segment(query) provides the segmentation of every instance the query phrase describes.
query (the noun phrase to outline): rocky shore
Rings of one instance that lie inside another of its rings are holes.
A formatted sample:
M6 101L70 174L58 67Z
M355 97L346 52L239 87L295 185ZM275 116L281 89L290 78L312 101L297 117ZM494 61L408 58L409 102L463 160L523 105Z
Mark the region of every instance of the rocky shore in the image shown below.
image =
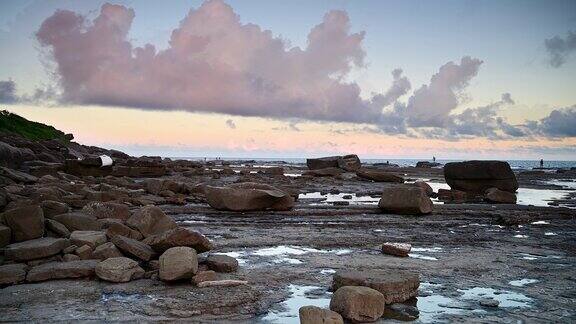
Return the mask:
M362 163L355 154L308 160L307 164L246 161L192 161L153 157L132 157L121 152L77 144L63 132L57 138L39 139L12 132L0 133L0 312L4 321L136 320L237 321L325 323L368 322L387 320L513 322L575 321L576 248L575 193L553 182L576 180L576 170L532 171L514 172L505 161L474 161L441 165L422 163L414 167ZM544 207L519 204L522 189L568 191Z

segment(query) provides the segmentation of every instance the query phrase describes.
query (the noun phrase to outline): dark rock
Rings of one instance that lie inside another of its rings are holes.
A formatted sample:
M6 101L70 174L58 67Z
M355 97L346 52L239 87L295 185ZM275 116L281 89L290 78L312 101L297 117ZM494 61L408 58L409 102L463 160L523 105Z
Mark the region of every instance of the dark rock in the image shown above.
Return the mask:
M66 227L66 226L54 220L50 219L45 219L46 228L54 233L59 237L65 238L69 238L71 233Z
M496 203L515 204L517 200L516 194L506 191L500 190L496 188L489 188L488 190L487 188L485 195L485 199L489 202Z
M0 285L9 285L16 284L25 280L26 276L27 264L16 263L12 264L4 265L0 266Z
M54 216L62 214L68 213L70 210L69 206L65 203L57 201L45 200L40 203L41 208L43 209L44 215L47 219L48 218L52 219Z
M36 239L8 245L5 249L5 255L8 259L16 261L25 261L49 257L57 254L70 245L69 241L67 239L57 238L39 238Z
M144 261L149 261L154 257L155 253L148 245L142 242L135 240L122 236L116 236L112 238L112 243L125 254L129 256L135 257Z
M117 203L109 202L91 202L83 207L82 212L87 215L92 216L98 219L111 218L119 219L125 221L131 216L130 211L127 205Z
M288 210L294 207L294 198L289 194L279 189L269 185L250 182L231 184L226 187L214 187L208 186L205 188L207 201L210 206L219 210L244 211L264 210L268 209L275 210Z
M429 197L424 192L421 188L408 185L399 185L392 187L384 188L378 207L382 210L386 212L401 214L406 214L415 215L432 213L433 208L433 204Z
M362 168L356 171L356 175L361 178L378 182L382 182L403 183L404 179L401 177L391 173L379 170Z
M237 271L239 265L237 260L232 257L224 255L209 255L206 261L207 266L208 265L209 269L213 270L217 272L225 272L223 273L233 272Z
M92 255L94 259L104 260L110 258L118 257L122 257L123 255L117 247L111 242L108 242L103 244L96 247Z
M168 216L159 208L155 206L145 206L131 216L126 222L127 225L139 231L145 238L153 235L160 234L177 226L174 220Z
M93 249L102 244L107 243L107 238L105 233L100 231L73 231L70 236L70 240L72 244L79 246L88 245Z
M2 248L9 244L10 244L12 235L11 233L11 229L10 228L6 226L0 225L0 248Z
M0 167L0 176L8 178L18 183L32 184L38 181L38 178L32 175L5 167Z
M33 206L22 207L9 210L3 213L2 216L6 225L11 228L12 237L12 241L17 242L39 238L43 236L44 234L45 227L43 211L38 205L31 205Z
M151 246L156 252L161 253L172 247L183 246L194 248L199 253L210 251L213 247L212 244L205 236L198 232L181 227L177 227L163 233L146 238L143 242Z
M199 271L193 276L191 280L193 284L197 285L202 282L209 281L215 281L218 279L216 271L208 270L206 271Z
M28 273L26 279L29 282L34 282L57 279L64 279L88 277L94 277L96 265L100 262L97 260L80 260L82 261L56 262L46 263L32 268Z
M80 230L81 231L99 231L103 225L95 217L89 216L83 213L79 212L71 212L64 214L60 214L53 217L53 219L65 225L71 232Z
M302 176L323 177L333 177L341 175L344 171L342 169L334 167L329 167L327 168L326 168L310 170L303 172Z
M392 319L402 321L415 321L419 316L419 312L418 308L410 305L399 303L395 303L385 307L384 318L388 319Z
M447 163L444 167L444 175L447 183L453 189L467 192L471 192L483 194L489 188L494 187L504 191L515 192L518 188L518 183L515 176L508 163L503 161L466 161L464 162L455 162Z
M138 240L142 240L143 236L140 232L129 227L121 223L117 222L108 222L103 225L103 229L104 229L107 237L111 239L115 236L119 235L127 237L133 239Z

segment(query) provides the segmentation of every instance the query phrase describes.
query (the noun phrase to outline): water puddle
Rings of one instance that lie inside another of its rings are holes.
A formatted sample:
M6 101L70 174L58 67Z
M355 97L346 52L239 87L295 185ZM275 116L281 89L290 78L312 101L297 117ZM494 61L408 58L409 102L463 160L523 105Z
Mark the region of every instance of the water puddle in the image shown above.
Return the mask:
M515 238L528 238L528 236L526 235L518 234L513 236Z
M300 246L287 246L281 245L272 247L258 249L217 253L218 254L230 256L236 258L240 264L264 262L278 264L282 263L293 264L301 264L304 262L296 257L311 253L325 253L334 254L340 256L349 254L354 251L350 249L336 249L332 250L318 249Z
M547 236L556 236L557 234L553 232L545 232L544 235Z
M437 261L438 259L439 258L419 253L412 253L415 252L419 252L436 253L441 252L443 249L439 247L424 248L412 247L411 249L411 253L408 254L409 257L419 259L433 261Z
M346 202L351 205L377 205L380 199L381 198L375 198L368 196L357 196L354 193L322 194L319 192L313 192L309 193L300 194L298 199L307 200L305 199L321 200L320 204L325 205L341 202Z
M514 280L509 282L510 285L517 287L521 287L538 282L540 280L534 279L521 279L519 280Z
M290 284L289 288L291 295L288 299L281 303L282 310L278 311L272 310L267 315L262 318L262 322L273 323L284 323L289 324L293 323L296 324L300 323L299 318L299 309L303 306L315 306L323 308L329 308L331 293L326 292L320 295L313 293L323 288L315 286L304 286L294 285Z
M478 300L487 298L497 300L499 303L499 307L508 308L525 308L530 307L530 303L532 302L532 299L520 293L515 292L511 291L505 291L497 290L492 288L474 287L474 288L463 290L457 290L464 294L460 297L465 300Z
M570 192L565 190L536 189L523 188L519 188L517 192L517 203L521 205L530 205L543 207L547 207L551 206L548 203L558 199L562 199Z
M531 223L533 225L549 225L550 223L546 221L536 221Z

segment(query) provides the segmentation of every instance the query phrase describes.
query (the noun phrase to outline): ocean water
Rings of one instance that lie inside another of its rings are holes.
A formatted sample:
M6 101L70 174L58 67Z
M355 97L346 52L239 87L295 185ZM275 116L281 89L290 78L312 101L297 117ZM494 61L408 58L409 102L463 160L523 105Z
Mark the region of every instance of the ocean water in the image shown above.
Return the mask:
M306 158L235 158L220 158L221 160L230 161L245 161L252 160L256 162L256 163L261 162L283 164L306 164ZM387 163L396 164L400 166L415 166L417 162L425 160L413 159L361 159L362 162L371 164L376 163ZM512 169L521 170L528 170L539 167L539 160L507 160ZM565 169L576 168L576 161L567 161L549 160L551 161L544 160L544 168L557 169ZM450 162L459 162L464 160L451 160L437 159L436 161L443 164ZM197 160L204 160L204 157L201 158L197 157L178 157L178 159ZM212 157L207 157L207 160L212 160L217 159Z

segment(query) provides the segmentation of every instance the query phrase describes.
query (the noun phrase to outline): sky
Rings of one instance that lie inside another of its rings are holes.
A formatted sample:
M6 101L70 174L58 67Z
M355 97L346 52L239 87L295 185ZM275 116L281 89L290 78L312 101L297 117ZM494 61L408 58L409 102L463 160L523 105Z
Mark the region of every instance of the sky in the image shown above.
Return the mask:
M79 143L118 149L134 155L250 157L302 157L354 153L363 158L518 159L576 160L576 0L522 1L348 1L340 0L292 1L240 0L182 1L135 1L5 0L0 5L0 107L73 134Z

